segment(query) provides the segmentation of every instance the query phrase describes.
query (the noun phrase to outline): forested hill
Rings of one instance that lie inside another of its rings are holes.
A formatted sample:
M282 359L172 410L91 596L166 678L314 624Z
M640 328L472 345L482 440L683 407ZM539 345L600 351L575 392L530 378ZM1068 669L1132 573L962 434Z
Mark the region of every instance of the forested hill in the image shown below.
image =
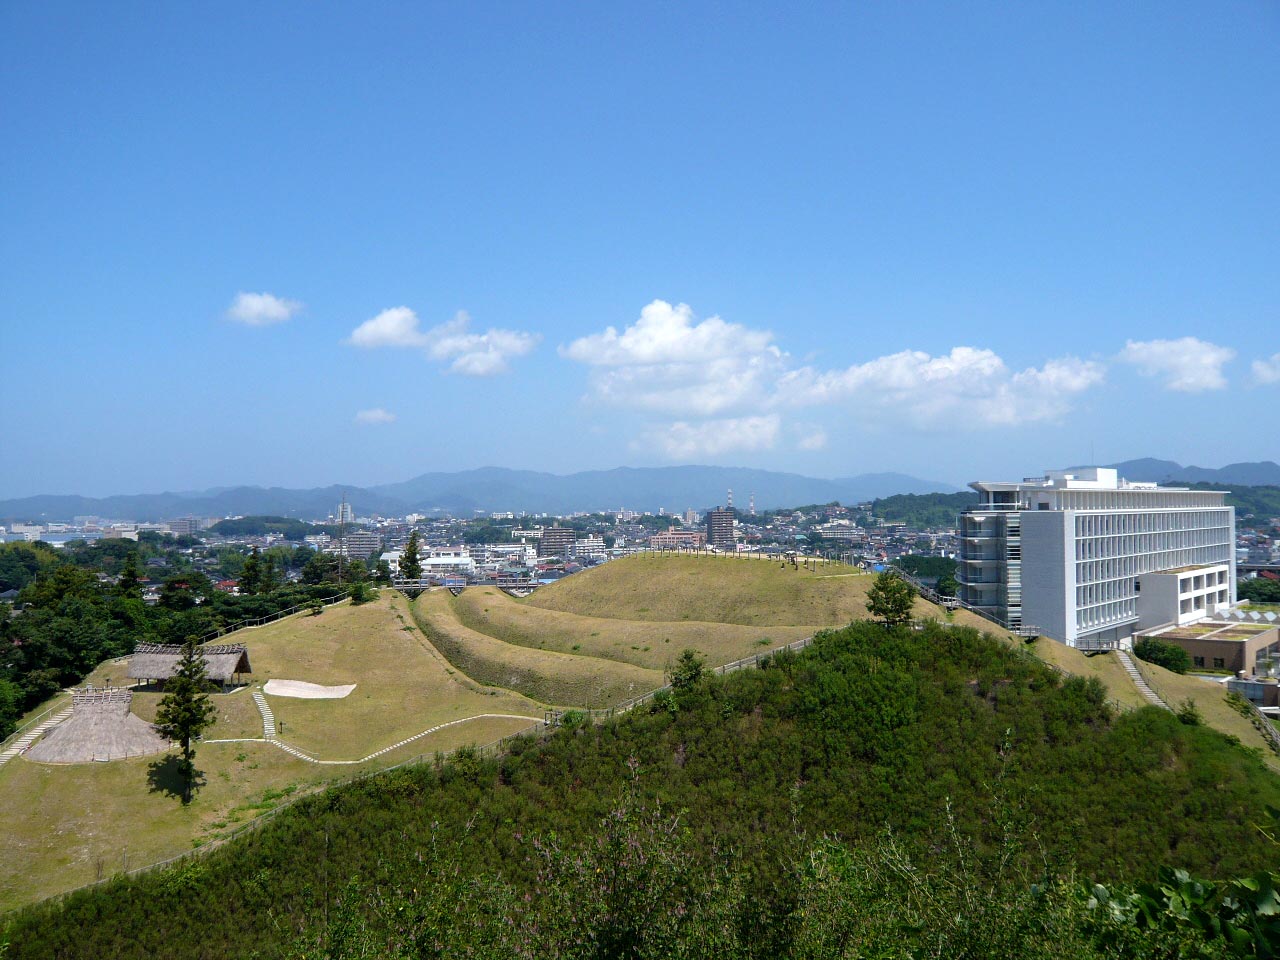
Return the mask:
M958 515L966 508L979 502L979 496L973 492L952 493L901 494L874 500L872 511L877 518L892 522L903 522L913 529L930 528L952 528L956 526Z
M463 753L450 762L407 768L306 798L242 839L165 871L119 879L10 917L7 958L362 957L663 957L770 958L847 956L1120 957L1229 956L1216 930L1239 931L1246 948L1270 934L1257 905L1273 895L1278 850L1253 827L1268 805L1280 805L1280 783L1254 753L1183 716L1152 708L1114 716L1097 681L1061 680L1038 661L973 631L933 625L921 632L858 623L818 638L808 650L721 678L678 670L674 690L643 710L597 726L572 713L547 741L521 740L501 758ZM1198 885L1169 875L1184 910L1166 909L1167 892L1137 889L1165 863L1211 879L1255 874L1249 885Z

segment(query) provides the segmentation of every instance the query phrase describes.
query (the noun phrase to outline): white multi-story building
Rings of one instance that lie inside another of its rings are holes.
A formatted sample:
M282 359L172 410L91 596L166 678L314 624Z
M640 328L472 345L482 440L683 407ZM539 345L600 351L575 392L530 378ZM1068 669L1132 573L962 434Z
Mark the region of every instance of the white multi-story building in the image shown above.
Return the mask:
M1014 482L972 482L983 501L960 516L960 601L1003 622L1012 630L1043 635L1073 646L1092 648L1127 645L1135 630L1198 620L1235 603L1235 509L1224 504L1225 493L1124 481L1113 468L1088 468Z

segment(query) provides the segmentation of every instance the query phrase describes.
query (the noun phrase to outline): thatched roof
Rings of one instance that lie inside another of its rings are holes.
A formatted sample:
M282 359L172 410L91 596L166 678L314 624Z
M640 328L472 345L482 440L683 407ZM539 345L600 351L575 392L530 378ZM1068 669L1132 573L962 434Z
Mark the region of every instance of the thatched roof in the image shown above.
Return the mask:
M151 680L163 680L172 677L176 672L183 650L183 646L139 643L130 661L127 676L132 679ZM239 644L205 646L199 648L205 662L206 674L210 680L222 683L231 682L234 674L251 672L246 646Z
M69 763L110 760L159 753L169 748L169 741L160 735L153 726L130 712L132 694L126 690L73 693L73 712L71 717L54 728L29 750L26 756L33 761L51 763Z

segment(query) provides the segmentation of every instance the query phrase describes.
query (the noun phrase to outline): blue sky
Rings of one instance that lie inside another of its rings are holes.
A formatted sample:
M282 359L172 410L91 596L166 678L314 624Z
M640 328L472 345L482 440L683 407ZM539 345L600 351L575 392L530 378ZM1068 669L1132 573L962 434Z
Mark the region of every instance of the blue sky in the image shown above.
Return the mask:
M371 484L490 464L564 472L625 464L722 463L834 476L892 469L953 483L1149 455L1205 465L1280 457L1280 6L1257 4L223 4L6 4L0 7L0 338L4 432L0 495L137 492L237 484Z

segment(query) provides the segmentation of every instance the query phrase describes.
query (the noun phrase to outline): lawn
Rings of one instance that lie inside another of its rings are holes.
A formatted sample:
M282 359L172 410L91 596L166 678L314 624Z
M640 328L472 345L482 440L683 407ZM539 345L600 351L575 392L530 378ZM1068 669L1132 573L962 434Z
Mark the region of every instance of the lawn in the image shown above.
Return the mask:
M0 768L0 808L10 812L0 836L0 910L56 894L118 871L176 856L221 837L280 803L285 797L328 781L466 745L488 743L524 729L543 717L543 707L509 691L483 687L452 668L413 625L405 598L386 590L377 601L360 607L335 606L316 617L301 615L225 638L248 645L255 686L274 676L323 683L356 682L356 690L345 700L303 700L268 697L277 720L285 723L281 739L323 759L357 759L442 723L476 717L435 732L360 765L320 765L302 761L265 742L202 743L196 761L206 780L186 809L162 788L172 777L150 783L149 770L168 756L91 764L45 765L19 757ZM263 737L262 721L248 688L212 696L217 718L205 741ZM102 665L86 680L98 686L124 681L124 664L114 661ZM132 712L151 721L162 694L145 690L134 694Z
M386 589L374 603L356 607L346 604L329 608L320 616L299 615L241 634L249 650L255 684L274 678L301 680L323 685L356 684L355 690L344 699L310 700L268 695L281 739L320 759L355 760L436 725L466 717L490 714L511 714L538 720L544 715L542 706L508 690L485 688L452 669L414 626L405 597Z
M1126 708L1135 709L1148 706L1148 702L1125 671L1116 654L1109 652L1089 655L1080 650L1047 638L1039 638L1034 643L1026 645L1028 650L1043 661L1076 676L1097 678L1107 690L1108 697Z
M0 839L0 911L83 885L122 869L146 865L191 850L193 846L250 819L275 804L262 800L263 791L299 788L332 775L331 769L302 762L267 744L210 744L198 748L196 761L207 781L187 808L150 781L150 768L172 755L100 763L47 765L17 758L0 770L0 808L9 812Z
M697 556L641 555L616 560L539 589L523 603L532 607L590 616L657 622L694 621L751 626L804 626L819 628L847 625L852 619L866 616L865 597L874 577L842 564L820 564L816 573L771 560ZM919 615L938 616L936 606L919 601Z
M1150 686L1168 705L1176 710L1188 700L1193 700L1205 723L1223 733L1235 736L1246 746L1260 749L1264 761L1271 769L1280 772L1280 757L1271 750L1265 737L1253 727L1250 721L1235 710L1226 700L1227 692L1225 685L1191 676L1177 674L1158 666L1134 657L1134 662Z
M464 626L510 644L618 661L656 670L666 670L686 647L698 651L712 665L727 663L811 635L812 629L804 626L760 627L684 620L672 622L626 620L608 617L588 616L537 607L516 600L494 587L470 588L449 602L456 617Z
M535 648L508 643L465 626L459 619L451 604L452 596L447 590L425 592L413 602L414 617L430 642L444 654L455 668L480 682L513 690L541 703L570 707L600 708L610 706L660 687L664 682L663 671L602 658Z

